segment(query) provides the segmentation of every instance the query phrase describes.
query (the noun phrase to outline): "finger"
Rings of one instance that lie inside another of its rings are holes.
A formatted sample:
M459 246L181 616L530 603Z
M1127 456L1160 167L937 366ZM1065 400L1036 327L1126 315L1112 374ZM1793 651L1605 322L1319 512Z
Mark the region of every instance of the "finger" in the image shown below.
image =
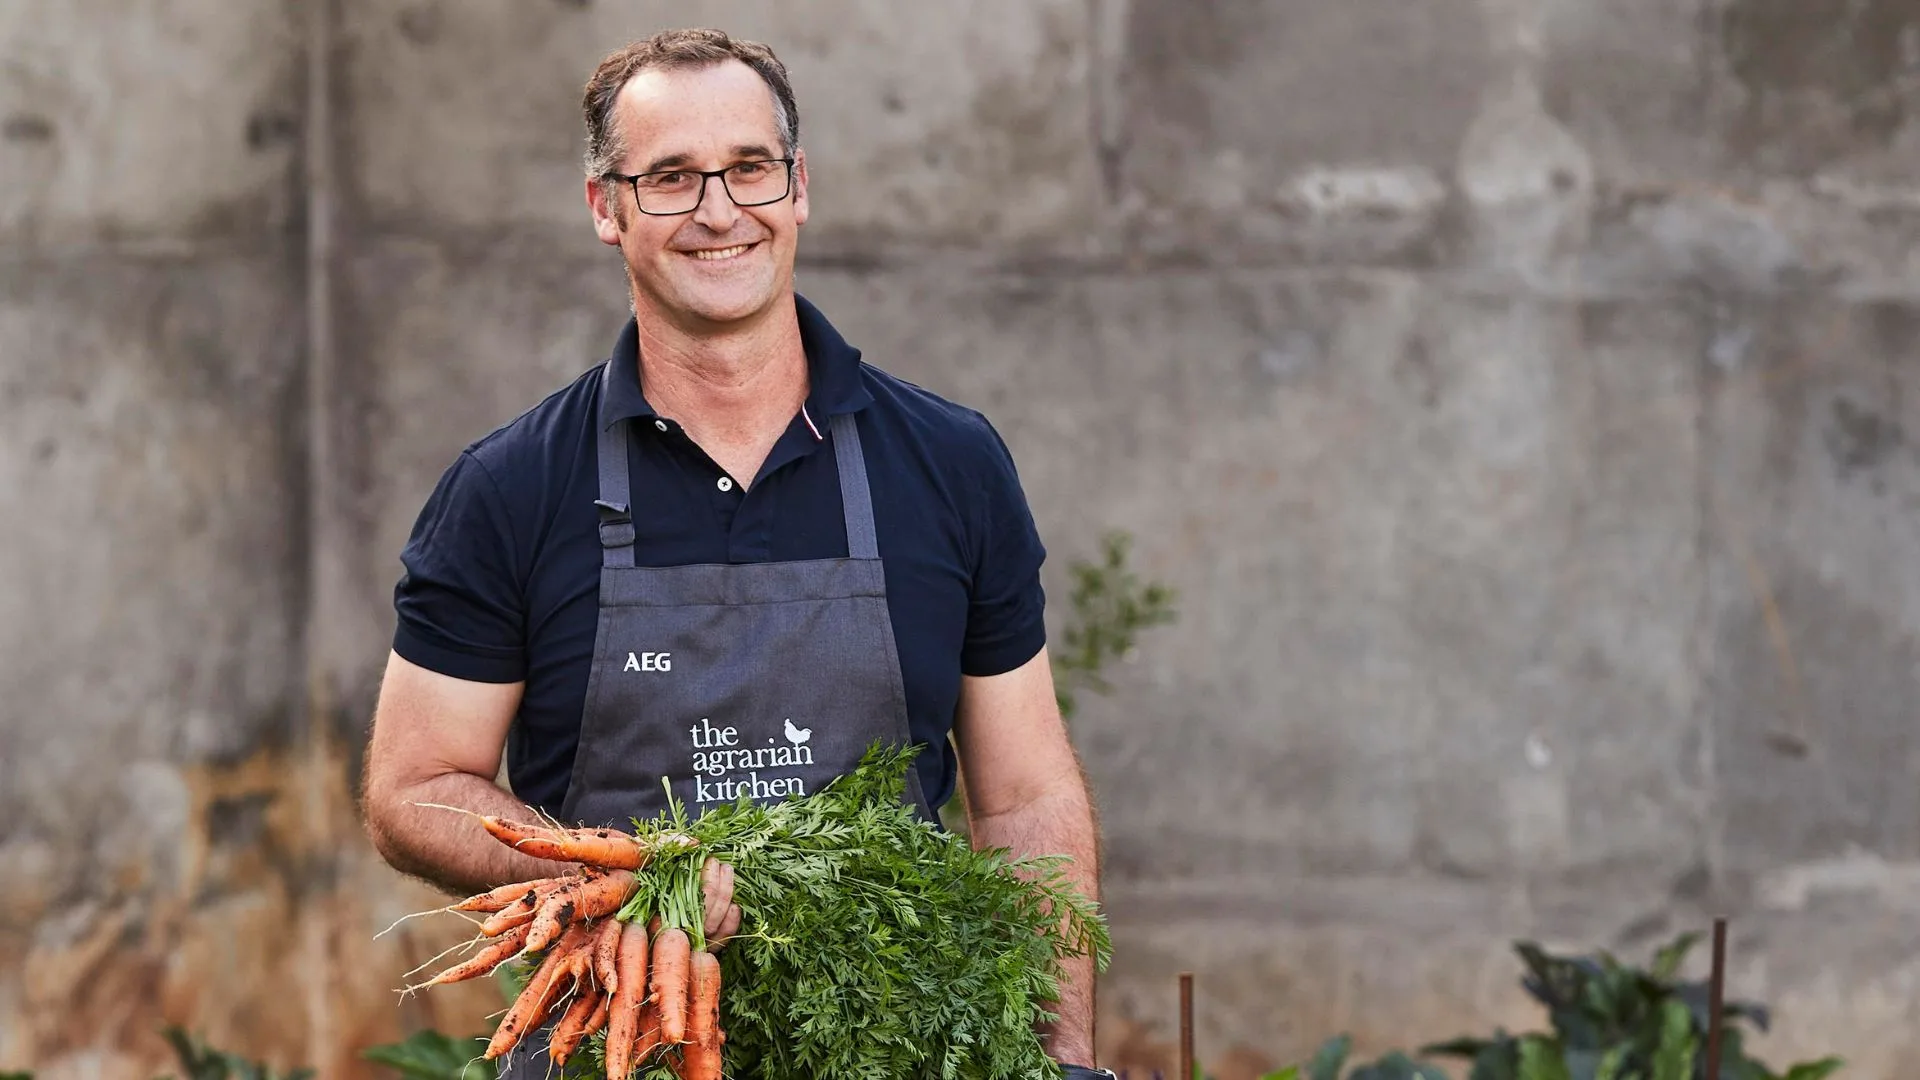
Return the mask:
M741 910L737 904L731 904L717 932L708 936L707 952L717 953L733 935L738 932L742 919Z
M732 882L731 867L724 863L709 861L702 869L704 910L703 929L707 936L713 936L718 932L732 903Z

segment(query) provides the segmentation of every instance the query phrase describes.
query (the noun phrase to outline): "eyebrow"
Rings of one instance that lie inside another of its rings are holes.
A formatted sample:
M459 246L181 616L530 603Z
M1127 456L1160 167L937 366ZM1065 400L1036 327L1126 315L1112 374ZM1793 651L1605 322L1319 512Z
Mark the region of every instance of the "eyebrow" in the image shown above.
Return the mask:
M731 156L735 162L750 159L771 159L779 156L768 147L762 144L739 144L731 148ZM641 170L641 174L686 166L692 161L691 155L682 153L665 156L654 160Z

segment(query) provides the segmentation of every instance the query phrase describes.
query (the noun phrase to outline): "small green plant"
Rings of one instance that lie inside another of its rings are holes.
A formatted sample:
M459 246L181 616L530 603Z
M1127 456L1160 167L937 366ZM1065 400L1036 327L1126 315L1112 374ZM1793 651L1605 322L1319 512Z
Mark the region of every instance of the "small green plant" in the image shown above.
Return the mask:
M1109 663L1126 658L1145 629L1174 621L1174 590L1159 582L1142 583L1129 567L1131 535L1115 530L1104 537L1099 561L1075 560L1069 571L1074 583L1068 600L1071 612L1050 658L1056 697L1063 718L1071 718L1076 711L1081 689L1110 694L1112 687L1100 674ZM963 789L938 811L943 825L955 833L966 835L969 827Z
M1175 620L1173 590L1160 582L1142 582L1129 565L1131 537L1123 532L1111 532L1104 538L1099 562L1077 561L1070 568L1073 585L1068 599L1072 613L1062 635L1060 646L1052 655L1052 665L1061 715L1071 717L1078 706L1077 691L1087 689L1104 694L1112 689L1101 673L1109 663L1126 658L1144 630Z
M1293 1066L1263 1075L1260 1080L1342 1080L1351 1051L1351 1039L1343 1034L1325 1041L1305 1066ZM1344 1075L1344 1080L1448 1080L1445 1074L1434 1066L1416 1062L1399 1052L1392 1052L1371 1063L1357 1064Z
M399 1043L378 1045L363 1051L362 1057L392 1067L408 1080L497 1080L497 1065L482 1056L488 1041L486 1036L455 1038L431 1029L417 1031Z
M173 1049L185 1074L183 1080L311 1080L316 1074L312 1068L300 1068L284 1073L275 1072L262 1063L249 1061L237 1055L212 1049L178 1026L172 1026L163 1030L163 1034Z
M1514 945L1527 971L1522 986L1547 1009L1552 1034L1515 1037L1502 1031L1489 1038L1462 1038L1421 1048L1422 1055L1451 1056L1472 1061L1469 1080L1686 1080L1706 1080L1703 1053L1708 1024L1708 984L1678 980L1677 973L1701 935L1688 932L1657 950L1645 969L1622 963L1606 951L1574 957L1552 955L1531 941ZM1778 1074L1745 1053L1741 1023L1764 1032L1770 1020L1766 1008L1752 1002L1724 1001L1720 1080L1820 1080L1842 1068L1837 1057L1798 1064ZM1550 1071L1549 1061L1557 1061L1559 1071Z
M1467 1037L1421 1047L1418 1055L1460 1058L1470 1062L1467 1080L1707 1080L1704 1053L1708 1021L1707 983L1682 981L1677 974L1700 935L1688 933L1658 949L1645 969L1624 964L1603 950L1587 956L1555 956L1530 941L1514 945L1526 970L1521 986L1547 1009L1550 1032L1514 1035L1498 1029L1491 1038ZM1719 1080L1823 1080L1842 1069L1843 1061L1834 1057L1798 1063L1779 1073L1745 1054L1741 1024L1765 1031L1769 1021L1767 1010L1754 1002L1723 1002ZM1351 1041L1343 1035L1328 1039L1307 1063L1264 1075L1261 1080L1446 1080L1446 1073L1397 1051L1345 1072Z
M417 1031L400 1042L375 1045L362 1051L363 1058L394 1067L407 1080L497 1080L498 1064L481 1056L491 1036L485 1033L457 1038L429 1028ZM535 966L531 960L520 959L501 965L490 977L501 995L503 1004L509 1005L520 995Z

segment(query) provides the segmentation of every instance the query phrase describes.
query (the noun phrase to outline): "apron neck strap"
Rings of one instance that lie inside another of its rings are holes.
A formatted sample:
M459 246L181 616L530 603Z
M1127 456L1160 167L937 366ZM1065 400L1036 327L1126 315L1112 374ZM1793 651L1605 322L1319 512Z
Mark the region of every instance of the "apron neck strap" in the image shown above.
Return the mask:
M631 419L622 419L598 429L597 454L599 531L605 567L628 568L635 566L635 531L632 514L628 453ZM878 559L877 537L867 470L854 413L844 413L833 416L830 423L842 496L850 559ZM603 370L602 396L606 394L612 376L612 359Z
M599 514L599 532L603 550L603 567L631 568L635 565L635 530L632 517L628 454L631 422L627 417L599 427L597 439L597 463L599 494L596 504ZM610 388L614 361L610 359L604 369L601 389L603 401Z
M832 417L830 422L843 500L843 506L850 559L878 559L877 537L867 470L854 413L841 413Z

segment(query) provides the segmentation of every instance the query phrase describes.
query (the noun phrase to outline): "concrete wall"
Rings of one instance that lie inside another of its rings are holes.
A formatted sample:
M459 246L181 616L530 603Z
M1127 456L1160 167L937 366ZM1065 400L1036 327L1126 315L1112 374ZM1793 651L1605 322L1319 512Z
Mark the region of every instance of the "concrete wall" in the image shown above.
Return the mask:
M663 24L713 23L772 42L793 68L815 181L800 284L877 364L988 411L1014 447L1060 573L1112 526L1133 531L1141 568L1180 589L1182 613L1075 723L1104 811L1118 960L1102 994L1109 1056L1143 1064L1166 1052L1176 971L1198 972L1203 1053L1284 1060L1345 1029L1368 1050L1537 1020L1516 989L1511 938L1640 951L1731 911L1735 991L1777 1005L1772 1059L1841 1051L1874 1078L1920 1048L1920 730L1911 711L1920 667L1920 379L1906 359L1920 317L1916 3L1905 0L992 0L955 4L447 0L142 4L22 2L0 9L0 513L17 524L1 572L0 1063L66 1076L145 1076L165 1064L155 1026L177 1020L253 1054L359 1077L352 1050L417 1025L478 1026L486 989L394 1001L391 989L446 940L444 927L381 928L429 899L370 856L352 821L351 783L389 632L396 553L431 482L460 446L604 355L624 311L618 264L591 236L578 190L579 87L601 53Z

